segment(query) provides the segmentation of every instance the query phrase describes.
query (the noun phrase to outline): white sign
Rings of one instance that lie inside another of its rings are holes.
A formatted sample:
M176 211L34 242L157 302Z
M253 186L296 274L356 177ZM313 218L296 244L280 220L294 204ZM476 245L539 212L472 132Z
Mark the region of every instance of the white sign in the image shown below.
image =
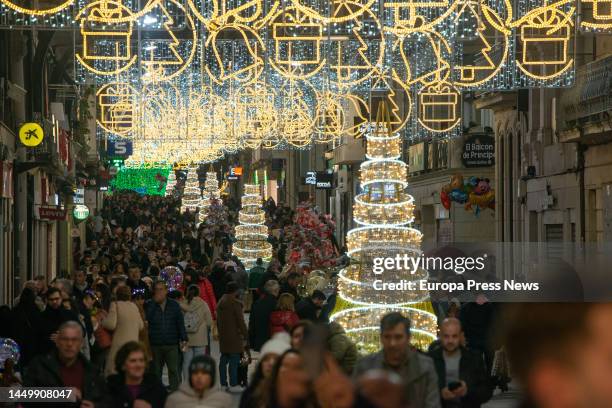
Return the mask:
M85 204L85 189L83 188L77 188L75 191L73 198L73 203L76 204Z

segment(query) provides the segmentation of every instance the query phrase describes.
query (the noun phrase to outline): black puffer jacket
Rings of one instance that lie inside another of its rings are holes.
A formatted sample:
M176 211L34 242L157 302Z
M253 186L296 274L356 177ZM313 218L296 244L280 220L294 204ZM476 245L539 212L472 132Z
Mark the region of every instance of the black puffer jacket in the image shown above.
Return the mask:
M188 340L184 323L184 317L180 307L179 303L171 299L167 299L164 311L159 304L151 300L145 304L145 311L148 324L149 339L152 346L163 345L177 345L182 341Z
M167 397L167 392L164 386L158 378L151 374L146 374L143 380L139 394L135 399L143 400L151 404L152 408L163 408ZM109 393L112 400L112 408L133 408L133 400L125 383L125 378L123 374L115 374L107 377L107 384Z

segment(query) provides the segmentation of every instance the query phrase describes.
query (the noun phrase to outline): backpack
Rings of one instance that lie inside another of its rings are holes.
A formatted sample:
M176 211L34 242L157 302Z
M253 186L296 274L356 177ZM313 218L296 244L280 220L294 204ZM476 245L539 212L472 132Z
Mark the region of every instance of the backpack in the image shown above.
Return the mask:
M198 317L196 313L192 311L189 311L185 313L184 318L184 322L186 330L189 333L193 333L197 332L198 326Z

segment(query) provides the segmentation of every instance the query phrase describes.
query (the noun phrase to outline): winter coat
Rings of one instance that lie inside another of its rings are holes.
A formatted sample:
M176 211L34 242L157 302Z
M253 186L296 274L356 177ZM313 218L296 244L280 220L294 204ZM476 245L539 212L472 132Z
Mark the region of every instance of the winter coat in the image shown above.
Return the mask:
M278 310L271 313L269 320L269 328L270 336L272 336L276 333L286 331L284 332L289 332L292 327L300 321L299 316L293 311L282 311Z
M300 319L309 320L313 322L319 321L319 317L318 317L317 313L319 309L309 297L300 301L296 305L296 312L300 318Z
M194 297L190 303L186 300L181 303L181 307L185 313L192 313L196 315L198 324L195 332L187 332L188 340L188 347L204 347L208 345L207 329L212 326L212 315L205 301L198 297Z
M230 395L218 389L213 388L205 392L201 399L197 395L188 383L184 383L179 386L179 389L171 394L166 401L165 408L227 408L232 406L232 399Z
M116 373L115 366L115 357L119 349L129 341L139 341L139 332L144 328L144 324L137 306L133 303L128 301L117 301L111 303L108 315L102 322L102 326L113 333L111 345L105 367L105 376Z
M59 371L61 367L57 353L55 351L50 353L36 356L25 369L23 376L23 387L65 387ZM105 382L103 378L98 375L97 368L90 363L83 355L78 355L83 365L84 371L83 389L81 389L82 399L92 401L96 408L109 407L113 408L108 399ZM53 408L70 407L75 407L75 403L53 403Z
M145 303L145 313L148 324L149 338L151 346L168 345L177 345L182 341L187 341L188 339L185 329L183 314L179 303L172 299L167 298L164 311L161 306L152 300Z
M41 313L40 342L40 351L43 353L47 353L55 350L56 348L54 342L50 340L50 336L56 332L63 323L70 321L80 322L78 315L72 311L61 307L55 309L48 307ZM85 334L85 327L82 328Z
M492 392L485 369L483 360L480 354L474 352L461 347L461 357L459 363L459 378L467 384L467 394L461 400L460 408L478 408L492 397ZM440 390L448 386L446 379L446 368L442 348L438 348L429 354L433 360L438 377L439 385ZM445 406L444 400L441 406Z
M399 369L393 369L386 364L384 360L384 352L381 351L367 356L358 361L353 372L353 377L358 378L366 372L375 369L381 369L395 372L400 375L404 383L405 397L409 407L428 408L440 408L440 397L438 385L438 380L432 359L420 352L409 350L407 359Z
M256 351L259 351L265 342L271 338L269 326L270 316L276 307L277 299L271 295L267 294L255 302L252 307L249 318L249 327L248 331L249 341L249 347Z
M220 348L221 353L241 353L244 349L244 344L247 339L247 330L243 314L242 303L231 295L224 295L219 302L217 306L217 324Z
M206 302L211 313L213 320L216 320L216 313L217 301L215 295L214 289L212 284L207 278L203 278L198 282L198 286L200 291L200 298Z
M163 408L167 397L167 392L165 386L157 377L152 374L145 374L140 391L135 399L143 400L151 404L152 408ZM110 397L112 398L112 408L132 408L134 401L125 383L125 378L123 374L115 374L107 377L107 385Z
M341 325L335 322L329 323L329 335L327 341L329 350L335 359L345 372L350 375L354 368L358 358L358 352L355 343L349 338Z

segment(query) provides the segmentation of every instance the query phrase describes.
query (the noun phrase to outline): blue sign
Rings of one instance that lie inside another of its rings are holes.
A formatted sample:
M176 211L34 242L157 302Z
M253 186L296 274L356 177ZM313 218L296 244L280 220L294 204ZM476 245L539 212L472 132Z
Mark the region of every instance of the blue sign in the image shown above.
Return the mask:
M128 157L132 155L133 151L133 146L132 141L122 140L108 140L107 152L108 156L113 157Z

